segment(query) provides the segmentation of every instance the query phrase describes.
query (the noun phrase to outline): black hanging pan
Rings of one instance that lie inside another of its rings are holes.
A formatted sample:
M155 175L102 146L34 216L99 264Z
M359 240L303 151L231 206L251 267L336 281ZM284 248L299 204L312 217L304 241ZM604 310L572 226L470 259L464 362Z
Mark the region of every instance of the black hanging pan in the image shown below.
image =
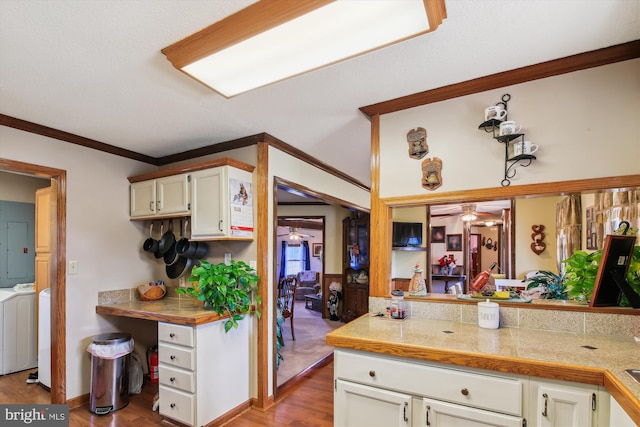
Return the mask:
M147 238L143 244L143 250L147 252L153 253L157 251L159 243L158 240L153 239L153 228L154 224L152 220L150 227L149 238Z
M187 234L188 218L186 218L185 221L184 233L181 235L181 239L176 243L176 251L178 255L183 256L184 256L189 248L190 244L189 239L188 241Z
M177 243L174 237L174 241L171 245L169 249L164 255L164 261L166 265L171 265L176 262L179 257L179 256L176 251L176 247ZM180 221L180 229L182 230L182 218ZM182 231L181 232L181 238L182 236Z
M193 261L192 258L187 258L179 256L177 261L171 265L166 265L166 273L169 279L176 279L180 277L191 269Z
M159 251L164 255L171 247L175 242L175 236L173 233L173 223L171 218L169 221L169 227L168 231L163 234L159 242Z
M154 253L154 257L157 259L159 259L163 257L163 253L160 251L160 247L159 246L160 242L158 239L158 244L156 249ZM161 220L161 235L162 237L163 233L164 224Z

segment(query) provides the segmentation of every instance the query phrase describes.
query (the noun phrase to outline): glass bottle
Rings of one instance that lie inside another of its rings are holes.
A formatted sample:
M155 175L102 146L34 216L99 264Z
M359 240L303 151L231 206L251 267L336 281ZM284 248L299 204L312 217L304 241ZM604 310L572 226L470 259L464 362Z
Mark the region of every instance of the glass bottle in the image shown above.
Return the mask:
M484 286L488 283L490 276L492 270L496 267L497 263L493 262L487 270L481 272L474 278L470 284L470 291L477 293L481 292Z

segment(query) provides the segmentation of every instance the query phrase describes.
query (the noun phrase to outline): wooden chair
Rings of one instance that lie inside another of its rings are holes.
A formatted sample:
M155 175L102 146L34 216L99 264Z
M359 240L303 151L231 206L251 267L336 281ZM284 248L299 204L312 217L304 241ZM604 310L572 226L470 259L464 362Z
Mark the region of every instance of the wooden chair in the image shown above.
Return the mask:
M279 293L281 300L282 314L285 319L289 318L290 322L292 338L295 342L294 323L294 314L296 291L298 283L296 277L286 277L281 280L279 284Z

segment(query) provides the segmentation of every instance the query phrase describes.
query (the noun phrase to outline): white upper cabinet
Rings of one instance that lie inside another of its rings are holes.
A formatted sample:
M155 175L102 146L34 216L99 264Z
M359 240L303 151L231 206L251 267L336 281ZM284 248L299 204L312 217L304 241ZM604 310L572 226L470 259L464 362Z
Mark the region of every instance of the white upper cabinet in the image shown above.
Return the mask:
M130 187L130 216L133 218L164 217L175 216L180 214L187 215L190 213L190 195L189 174L179 174L156 179L137 182L132 183Z
M191 240L240 239L253 239L253 210L252 173L229 166L222 166L192 173L191 178L193 206L191 220Z

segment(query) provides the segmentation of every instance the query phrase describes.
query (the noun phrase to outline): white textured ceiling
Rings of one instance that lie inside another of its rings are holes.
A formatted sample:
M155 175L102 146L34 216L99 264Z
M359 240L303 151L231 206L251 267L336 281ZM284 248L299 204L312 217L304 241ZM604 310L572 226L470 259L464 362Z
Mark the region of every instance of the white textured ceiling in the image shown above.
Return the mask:
M370 122L358 111L359 107L499 72L630 41L640 39L640 0L446 0L448 19L434 32L336 65L237 96L227 100L174 69L159 50L254 2L242 0L194 1L183 0L57 1L0 0L0 113L61 130L154 157L158 157L265 132L345 172L367 185L370 181Z

